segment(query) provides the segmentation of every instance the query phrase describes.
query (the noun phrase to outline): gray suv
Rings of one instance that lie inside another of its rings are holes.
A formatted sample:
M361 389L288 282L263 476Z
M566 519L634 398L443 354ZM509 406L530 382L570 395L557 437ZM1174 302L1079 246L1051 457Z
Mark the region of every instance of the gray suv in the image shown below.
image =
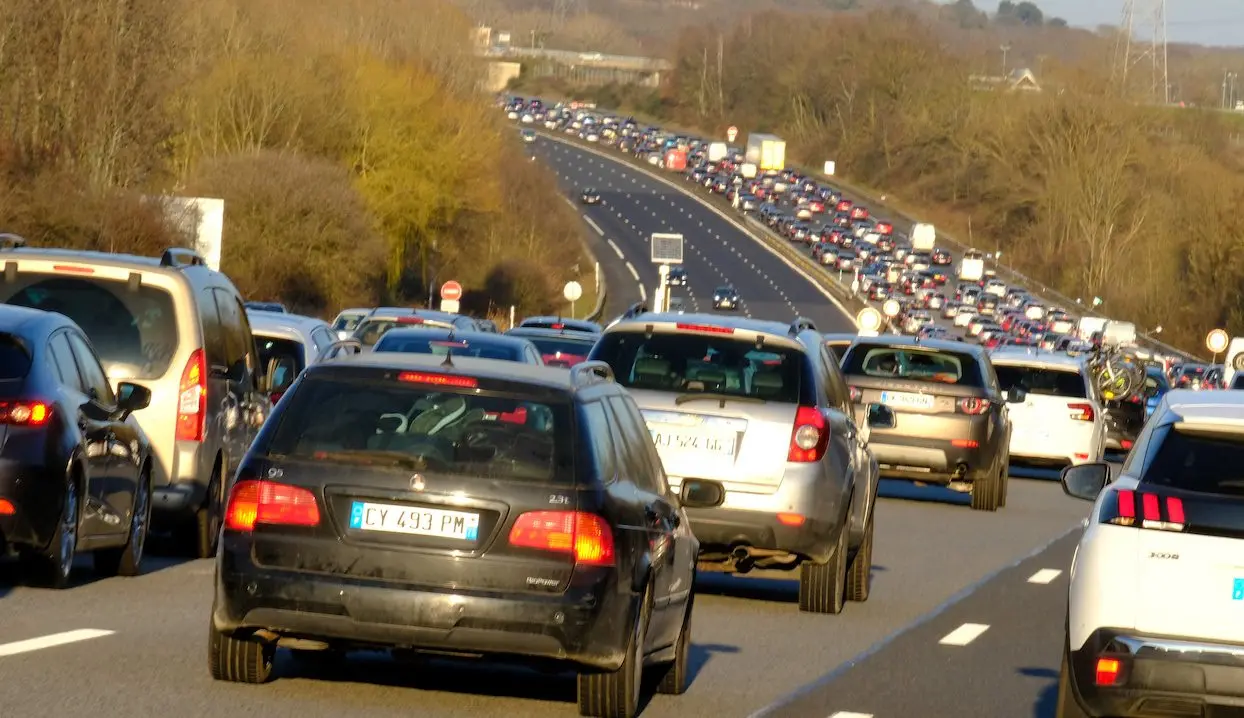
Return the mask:
M608 327L589 357L610 364L617 382L627 387L643 413L671 483L682 492L692 528L701 543L700 569L744 573L754 569L800 570L799 609L817 613L840 613L846 600L864 601L869 593L877 467L858 424L847 385L824 339L806 319L789 324L722 315L635 313ZM871 421L885 425L888 409L873 406Z

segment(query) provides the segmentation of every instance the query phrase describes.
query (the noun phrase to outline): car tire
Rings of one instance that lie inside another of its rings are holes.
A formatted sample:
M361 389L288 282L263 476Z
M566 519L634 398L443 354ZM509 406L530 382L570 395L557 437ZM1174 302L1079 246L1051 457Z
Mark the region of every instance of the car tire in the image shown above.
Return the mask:
M674 695L681 695L686 692L690 681L690 669L689 654L692 641L692 632L691 625L694 600L692 596L688 601L681 630L675 645L675 658L673 662L660 668L664 671L656 691L661 694Z
M650 585L643 596L639 615L636 620L622 665L616 671L584 673L577 675L577 702L580 715L598 718L634 718L639 711L643 678L644 645L651 614L652 595Z
M984 511L991 512L996 511L999 505L1000 476L992 476L974 481L971 490L971 509L975 511Z
M209 628L209 670L213 679L222 681L252 684L262 684L270 679L273 671L275 656L275 645L252 638L240 639L218 632L213 628Z
M1005 508L1006 504L1009 485L1009 456L1006 462L1005 462L1001 471L999 483L999 497L998 508Z
M66 479L62 508L57 525L56 533L42 551L33 551L24 553L23 558L34 578L39 584L48 588L60 590L69 586L73 564L76 553L80 523L80 483L76 474L72 472Z
M211 558L215 556L221 526L223 519L222 469L217 467L214 471L208 486L203 505L196 510L191 521L187 524L187 549L191 557L196 559Z
M866 526L863 540L851 560L847 575L847 580L845 592L847 601L854 602L864 602L868 600L871 589L871 574L874 528L874 519L870 517Z
M137 485L133 499L134 507L126 543L121 547L97 550L93 555L93 563L97 574L107 577L118 576L134 577L140 574L152 509L150 473L144 471Z
M1055 708L1055 718L1088 718L1088 714L1079 704L1074 694L1074 690L1071 684L1070 667L1069 658L1065 649L1064 651L1060 670Z
M818 564L808 561L801 564L799 582L799 608L801 612L828 614L840 614L844 608L847 576L847 529L845 525L841 529L838 543L830 560L825 564Z

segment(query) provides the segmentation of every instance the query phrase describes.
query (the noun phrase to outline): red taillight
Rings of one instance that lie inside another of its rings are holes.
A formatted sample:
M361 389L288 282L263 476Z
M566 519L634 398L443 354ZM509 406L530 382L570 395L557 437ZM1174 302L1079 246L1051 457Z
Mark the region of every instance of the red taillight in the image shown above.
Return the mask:
M180 441L202 441L204 434L204 424L206 413L207 389L207 370L204 351L198 348L191 355L183 371L179 386L176 426L176 439Z
M1098 686L1107 686L1114 685L1120 675L1121 669L1120 660L1109 658L1100 658L1097 662L1095 672L1095 681Z
M1082 403L1069 403L1068 407L1072 412L1069 418L1079 421L1092 422L1095 417L1095 412L1092 404Z
M314 526L320 523L320 515L315 495L307 489L263 480L243 480L236 484L230 494L225 517L225 527L230 530L246 532L252 531L257 524L296 526Z
M551 328L555 330L561 330L565 329L565 324L563 323L555 323L551 325Z
M1186 524L1186 517L1182 500L1177 497L1160 497L1155 494L1126 489L1115 491L1113 501L1108 501L1103 507L1102 522L1121 526L1134 527L1138 525L1142 528L1172 531L1183 531ZM1137 500L1139 496L1139 517L1137 511Z
M829 427L824 416L818 408L807 406L800 406L797 410L788 453L788 462L807 463L819 461L824 455L829 439Z
M424 319L416 316L402 316L397 318L396 323L403 325L420 325L424 323Z
M862 401L862 391L860 388L852 386L853 387L849 387L849 400L853 403L858 403Z
M980 415L986 413L990 407L990 403L987 399L975 397L966 397L958 400L957 404L957 408L959 412L970 415Z
M806 517L800 514L783 512L777 514L777 518L780 523L786 526L798 527L803 525L806 521Z
M51 418L52 408L43 402L0 402L0 424L33 427L45 426Z
M16 512L15 507L8 499L0 499L0 516L10 515L15 515Z
M511 546L571 554L576 564L599 566L612 566L614 561L614 543L612 529L602 517L587 512L557 511L536 511L522 514L516 520L509 534L509 542Z
M726 334L731 335L735 333L733 328L708 325L703 325L683 323L678 323L675 328L681 331L690 331L706 333L721 334Z
M398 376L398 381L457 388L478 388L478 380L471 377L419 372L401 372Z
M271 403L275 406L283 396L284 392L274 392L270 394L270 399Z
M1130 450L1134 445L1133 441L1126 440L1121 441L1121 445L1124 450Z
M78 266L71 265L54 265L52 270L59 272L78 274L94 274L94 268Z
M951 441L951 446L958 448L963 448L972 449L979 448L979 441L968 439L955 439Z

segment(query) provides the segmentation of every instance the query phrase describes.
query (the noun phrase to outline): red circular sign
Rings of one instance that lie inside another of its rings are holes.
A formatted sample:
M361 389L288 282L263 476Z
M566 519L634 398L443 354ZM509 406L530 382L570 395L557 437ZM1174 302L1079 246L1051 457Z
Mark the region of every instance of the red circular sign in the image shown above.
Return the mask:
M733 141L736 136L737 136L738 130L735 126L730 126L727 131L729 141Z
M451 280L444 283L440 289L440 296L442 300L451 301L455 301L461 299L463 291L461 284L456 281Z

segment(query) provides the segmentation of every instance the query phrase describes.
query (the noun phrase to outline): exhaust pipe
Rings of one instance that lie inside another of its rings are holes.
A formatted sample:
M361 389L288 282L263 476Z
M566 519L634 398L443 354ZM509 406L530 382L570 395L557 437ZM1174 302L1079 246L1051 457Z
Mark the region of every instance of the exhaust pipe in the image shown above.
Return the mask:
M967 464L963 462L959 462L956 466L954 474L954 479L961 480L965 478L969 468Z
M740 573L746 573L750 571L754 564L754 558L752 555L750 547L741 545L734 548L731 552L731 556L734 562L735 572Z

